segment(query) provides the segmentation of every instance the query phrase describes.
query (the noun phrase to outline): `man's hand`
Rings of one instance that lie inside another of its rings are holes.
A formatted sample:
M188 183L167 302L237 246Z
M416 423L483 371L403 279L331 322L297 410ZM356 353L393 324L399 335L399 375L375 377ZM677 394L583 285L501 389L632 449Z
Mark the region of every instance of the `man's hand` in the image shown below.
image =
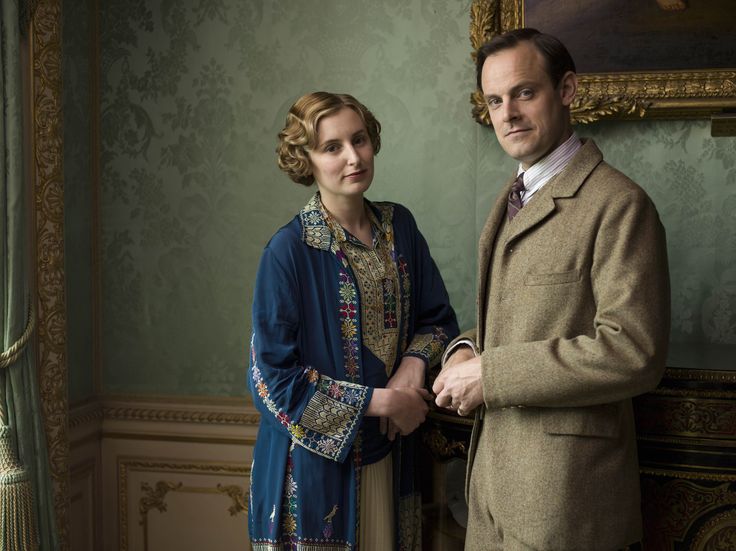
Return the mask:
M456 350L451 353L444 363L442 367L443 369L451 367L456 364L472 359L476 356L472 348L466 344L458 346Z
M401 361L400 364L388 382L386 387L391 389L408 388L420 389L424 388L425 373L426 367L424 360L413 356L404 356ZM389 439L393 441L400 430L387 416L380 419L380 430L382 434L387 434Z
M456 410L459 415L464 416L468 415L477 407L483 403L483 395L481 375L481 358L474 356L472 350L468 351L472 357L463 361L455 358L461 351L466 358L468 356L463 348L450 356L445 366L435 381L433 387L433 391L436 395L435 403L440 407Z

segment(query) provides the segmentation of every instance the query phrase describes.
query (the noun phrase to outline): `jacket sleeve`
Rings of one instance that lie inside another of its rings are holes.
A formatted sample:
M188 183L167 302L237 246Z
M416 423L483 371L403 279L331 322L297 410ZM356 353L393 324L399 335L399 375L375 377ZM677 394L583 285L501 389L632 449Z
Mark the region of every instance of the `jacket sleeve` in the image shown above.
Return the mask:
M252 313L253 332L251 342L249 373L249 387L263 422L288 435L293 442L321 456L340 462L346 459L372 396L372 388L330 378L320 373L320 366L305 365L301 362L298 341L300 327L308 322L301 311L296 268L292 257L286 262L280 260L270 245L262 256L256 280Z
M482 351L484 401L489 408L522 406L571 407L610 403L635 396L655 387L664 372L669 331L670 307L668 266L664 231L654 205L641 189L628 188L609 201L601 210L600 221L593 236L589 274L592 297L592 322L586 334L507 344ZM550 320L550 327L559 328L576 320L566 320L562 312L559 319Z
M416 297L414 303L414 325L410 332L414 335L403 355L415 356L424 360L428 367L433 367L441 360L443 352L449 341L457 336L459 332L455 313L449 302L449 297L442 277L432 257L425 239L419 231L413 218L407 209L400 208L408 219L410 231L413 235L415 272L414 277ZM406 270L405 266L399 265L399 271Z

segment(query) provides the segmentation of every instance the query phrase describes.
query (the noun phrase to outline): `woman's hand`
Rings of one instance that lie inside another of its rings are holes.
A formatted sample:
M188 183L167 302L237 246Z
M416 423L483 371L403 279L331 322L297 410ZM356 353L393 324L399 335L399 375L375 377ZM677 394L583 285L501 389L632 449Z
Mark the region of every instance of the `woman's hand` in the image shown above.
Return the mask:
M426 365L423 359L412 356L404 356L398 367L388 382L386 388L396 389L403 388L411 388L420 389L424 387ZM380 430L382 434L387 434L389 440L393 441L400 430L387 416L380 419Z
M425 373L426 367L424 360L413 356L404 356L398 367L387 383L386 388L400 388L404 387L415 388L424 388Z
M384 388L374 389L373 396L366 412L368 416L386 417L396 430L388 433L389 440L393 440L396 434L407 435L414 431L425 419L429 409L427 402L433 399L432 394L423 388L409 388L405 387L396 389Z

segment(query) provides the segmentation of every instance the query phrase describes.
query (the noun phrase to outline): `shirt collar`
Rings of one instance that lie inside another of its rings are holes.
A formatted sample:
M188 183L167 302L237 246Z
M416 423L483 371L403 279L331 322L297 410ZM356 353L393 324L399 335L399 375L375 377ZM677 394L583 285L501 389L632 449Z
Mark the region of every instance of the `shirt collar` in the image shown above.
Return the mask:
M529 199L551 179L562 171L573 158L582 145L581 140L574 131L571 136L562 144L546 156L525 171L520 164L517 171L517 175L524 173L524 186L526 190L522 196L522 201L525 202Z

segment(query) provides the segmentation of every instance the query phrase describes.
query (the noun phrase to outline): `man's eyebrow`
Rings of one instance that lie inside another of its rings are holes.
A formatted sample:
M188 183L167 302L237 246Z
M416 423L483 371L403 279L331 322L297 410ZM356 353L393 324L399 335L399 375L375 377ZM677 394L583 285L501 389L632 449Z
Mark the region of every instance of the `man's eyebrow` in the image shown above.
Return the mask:
M516 93L520 90L526 88L536 88L539 84L535 81L530 81L525 81L515 85L509 90L512 94ZM490 93L488 94L484 94L484 98L489 99L500 97L500 94L494 93Z

